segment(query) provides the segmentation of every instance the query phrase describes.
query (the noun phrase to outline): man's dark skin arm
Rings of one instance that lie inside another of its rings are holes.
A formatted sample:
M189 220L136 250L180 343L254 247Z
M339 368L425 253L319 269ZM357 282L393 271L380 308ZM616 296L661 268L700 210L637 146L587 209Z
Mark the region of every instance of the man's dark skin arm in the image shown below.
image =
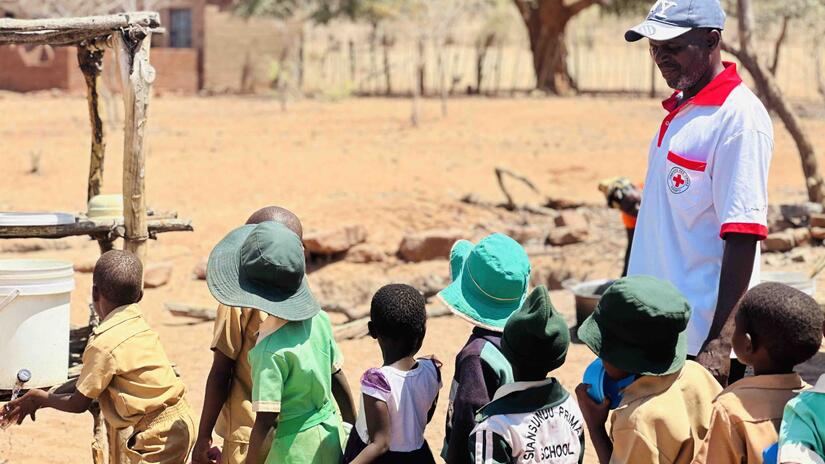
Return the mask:
M207 457L212 441L212 433L223 406L229 395L235 365L235 361L215 349L211 369L207 379L204 400L204 404L199 425L198 436L192 454L192 464L206 464L213 462Z
M720 275L718 298L713 320L708 336L696 359L702 365L707 368L723 387L726 386L730 367L731 340L734 328L734 309L741 298L747 290L752 274L758 239L755 235L735 233L730 233L725 236L725 244Z

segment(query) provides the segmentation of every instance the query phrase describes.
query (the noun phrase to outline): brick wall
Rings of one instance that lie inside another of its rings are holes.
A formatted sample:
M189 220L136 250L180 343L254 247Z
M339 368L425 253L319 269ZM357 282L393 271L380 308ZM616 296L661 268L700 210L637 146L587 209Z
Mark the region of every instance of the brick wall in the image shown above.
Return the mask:
M76 65L76 56L73 49L67 48L53 48L49 54L41 48L30 50L9 46L0 46L0 89L23 92L41 90L53 88L68 89L69 81L67 70L72 65ZM24 59L23 55L27 55L29 58Z
M257 18L244 19L236 16L213 5L208 5L205 10L205 28L203 64L203 88L217 92L260 91L269 88L272 64L278 61L283 49L285 27L283 23L272 20Z
M53 88L75 93L85 92L85 81L77 63L75 47L55 47L50 60L28 66L17 49L9 46L0 46L0 89L24 92L44 90ZM154 84L156 90L162 92L174 92L195 93L199 89L198 66L198 52L194 49L155 48L150 51L150 61L157 71L157 78ZM113 51L108 50L104 63L105 81L115 91L119 91L120 87L116 71Z

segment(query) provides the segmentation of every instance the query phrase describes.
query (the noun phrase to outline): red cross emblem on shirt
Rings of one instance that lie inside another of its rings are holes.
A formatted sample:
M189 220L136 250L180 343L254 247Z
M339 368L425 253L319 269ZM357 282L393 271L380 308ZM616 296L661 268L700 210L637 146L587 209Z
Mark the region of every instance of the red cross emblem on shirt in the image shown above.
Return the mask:
M685 182L681 174L679 174L673 177L673 181L676 187L676 188L680 188Z
M689 174L685 170L678 166L674 166L669 172L667 179L668 187L673 194L680 194L688 190L691 184L691 179Z

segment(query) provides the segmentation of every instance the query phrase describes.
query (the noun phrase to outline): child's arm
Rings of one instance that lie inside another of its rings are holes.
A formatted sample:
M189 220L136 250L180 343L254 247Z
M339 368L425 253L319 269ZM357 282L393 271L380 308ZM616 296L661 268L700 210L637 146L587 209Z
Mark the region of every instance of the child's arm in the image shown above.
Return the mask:
M72 413L81 413L87 411L91 404L92 400L78 392L63 394L51 394L41 390L31 390L18 399L7 404L4 408L4 420L11 423L16 422L19 426L23 422L26 416L30 416L33 422L35 419L35 414L38 409L45 408L51 408L62 411Z
M390 428L390 421L387 403L371 396L363 395L364 409L369 437L370 442L365 449L361 451L351 464L364 464L371 463L383 455L389 450L391 433Z
M211 369L207 379L204 398L204 404L199 425L198 436L192 454L192 464L206 464L212 462L207 456L212 442L212 433L221 410L229 395L235 362L220 351L215 349Z
M332 383L331 387L333 396L338 406L344 421L350 424L354 424L356 420L356 415L354 409L354 403L347 379L342 369L340 369L332 375Z
M442 364L435 356L431 356L428 358L434 365L436 370L439 392L443 384L442 383L441 370ZM428 413L427 420L427 424L429 424L433 417L436 409L439 397L439 394L437 393L434 399L431 407Z
M601 404L597 404L588 394L589 384L580 384L575 390L578 402L589 431L590 437L599 460L600 464L608 464L611 460L613 452L613 444L606 430L606 422L608 417L610 401L606 398Z
M268 435L277 426L278 413L266 412L257 412L256 419L251 432L250 440L245 464L260 464L264 463L270 450L264 448L264 444Z

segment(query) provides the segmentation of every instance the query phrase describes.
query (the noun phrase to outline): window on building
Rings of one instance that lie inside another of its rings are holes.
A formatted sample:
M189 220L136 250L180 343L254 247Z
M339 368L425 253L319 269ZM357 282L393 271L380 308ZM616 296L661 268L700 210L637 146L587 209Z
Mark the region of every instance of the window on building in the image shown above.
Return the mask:
M173 48L192 48L192 13L191 9L170 9L169 32L170 41L169 46Z

